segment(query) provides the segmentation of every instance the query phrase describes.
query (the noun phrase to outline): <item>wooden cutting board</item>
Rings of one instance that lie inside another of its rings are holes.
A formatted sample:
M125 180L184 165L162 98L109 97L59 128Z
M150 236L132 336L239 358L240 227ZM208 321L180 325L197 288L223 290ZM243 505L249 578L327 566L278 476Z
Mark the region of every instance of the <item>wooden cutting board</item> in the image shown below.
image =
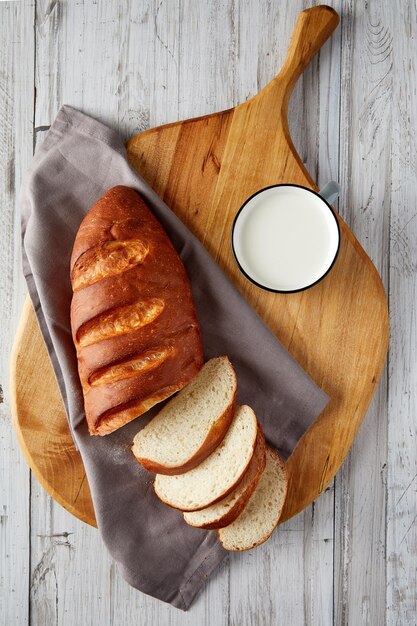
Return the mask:
M287 107L294 84L305 67L337 26L339 18L331 7L319 6L300 13L286 61L279 75L251 100L224 112L171 124L144 132L128 141L127 148L131 163L201 241L276 335L311 376L332 397L328 407L304 436L288 463L290 485L283 520L295 515L315 499L335 475L349 450L373 395L386 357L388 338L388 320L386 294L376 269L345 223L340 218L341 248L334 268L321 283L302 293L286 295L264 291L247 281L238 270L232 257L230 235L233 218L244 200L260 188L282 182L300 184L318 190L293 146L288 130ZM91 524L96 523L81 458L74 449L52 369L31 304L27 300L14 345L11 378L14 424L23 451L33 471L46 490L61 504L79 518Z

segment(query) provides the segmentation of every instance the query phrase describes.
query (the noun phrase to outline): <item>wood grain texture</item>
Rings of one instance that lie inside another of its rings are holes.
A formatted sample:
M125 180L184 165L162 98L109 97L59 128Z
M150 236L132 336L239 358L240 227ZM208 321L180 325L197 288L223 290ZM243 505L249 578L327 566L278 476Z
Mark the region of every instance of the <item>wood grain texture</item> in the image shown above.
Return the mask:
M268 544L271 550L224 562L187 615L132 590L120 578L93 529L74 518L51 499L33 477L30 498L26 470L11 431L6 368L0 371L0 383L6 390L0 421L3 466L0 505L6 504L14 526L2 524L0 557L7 584L0 584L0 615L10 623L28 624L27 574L31 557L31 624L55 623L73 626L74 622L114 624L275 624L367 624L416 624L416 545L415 359L416 262L414 137L416 130L415 9L408 3L370 0L366 3L330 2L341 14L341 25L296 86L290 106L290 126L294 143L313 178L320 184L339 170L344 193L339 210L379 269L390 292L391 313L390 381L384 373L377 394L341 472L315 503L298 516L283 524ZM86 0L82 3L37 1L36 22L31 2L0 2L2 66L0 99L8 98L9 107L0 106L2 166L6 165L12 153L11 135L16 134L16 190L32 147L31 128L50 124L64 101L104 120L127 137L152 126L228 108L246 100L267 84L283 60L290 32L299 11L312 4L301 0L239 3L232 0L118 2ZM1 367L7 368L8 354L23 300L18 249L18 212L3 175L0 260L9 299L0 298ZM34 24L36 39L36 123L32 116L31 85L33 66L31 39ZM390 31L393 67L386 63L383 32L378 38L378 28ZM342 57L340 79L335 47L340 42ZM15 67L20 67L20 80L15 84ZM385 519L385 496L388 486L388 511ZM359 149L356 167L349 165ZM52 570L44 574L49 555ZM55 619L45 622L45 610ZM334 602L333 623L329 600Z
M0 296L0 622L6 624L25 624L29 615L30 509L30 478L28 468L22 455L10 423L10 398L8 381L9 355L13 337L23 300L24 286L19 253L20 227L18 213L14 211L15 199L21 183L22 175L29 164L32 153L33 64L34 52L33 24L34 12L31 2L25 1L13 3L1 3L0 10L0 251L0 273L1 277Z
M387 485L386 548L387 570L387 622L394 624L412 624L417 622L417 411L417 212L416 206L417 174L416 160L417 100L417 15L415 3L403 6L398 1L393 4L389 28L382 30L382 21L378 28L383 32L385 41L395 32L396 36L392 57L391 73L393 81L391 136L390 233L389 282L392 324L394 329L390 344L388 391L388 459L386 475ZM386 55L387 42L379 53Z
M355 212L344 212L345 217L364 246L368 249L386 284L389 234L389 172L390 147L386 139L390 131L392 91L392 39L389 26L383 23L385 8L375 2L367 7L349 3L345 9L341 65L342 93L351 93L352 97L341 101L341 120L340 161L345 164L341 178L343 191L340 206L348 207L355 206ZM385 532L386 435L387 419L387 378L384 370L376 396L347 462L336 479L337 489L335 524L336 554L335 563L335 604L336 622L367 624L385 620L385 561L383 548ZM353 181L362 180L360 185L349 184ZM362 554L361 560L354 558L353 554Z

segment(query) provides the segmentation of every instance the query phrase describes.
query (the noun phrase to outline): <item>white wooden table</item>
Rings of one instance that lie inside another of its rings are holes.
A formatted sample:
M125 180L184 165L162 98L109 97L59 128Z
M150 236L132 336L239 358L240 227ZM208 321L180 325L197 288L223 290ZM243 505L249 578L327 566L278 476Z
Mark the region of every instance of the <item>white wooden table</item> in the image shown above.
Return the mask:
M312 506L286 524L259 550L230 557L214 575L187 614L132 590L120 577L94 529L78 521L51 500L28 470L11 427L8 388L8 357L25 292L20 263L17 193L35 147L63 102L79 108L116 128L125 138L147 127L227 108L252 96L274 76L281 64L298 11L315 3L307 0L82 0L20 0L0 2L0 328L1 338L0 385L0 625L91 625L198 626L284 625L416 625L417 504L416 433L417 411L417 92L417 19L415 2L404 0L336 0L330 2L341 15L341 25L303 76L294 93L290 115L294 141L314 178L321 184L334 177L343 187L339 210L380 270L390 297L391 335L389 360L374 401L347 460L332 484Z

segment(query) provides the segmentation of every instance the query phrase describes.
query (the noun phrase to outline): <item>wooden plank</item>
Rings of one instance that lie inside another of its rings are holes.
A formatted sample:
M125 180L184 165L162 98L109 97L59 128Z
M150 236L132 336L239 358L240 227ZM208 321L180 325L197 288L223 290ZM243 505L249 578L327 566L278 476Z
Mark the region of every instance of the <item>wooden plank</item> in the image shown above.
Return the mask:
M342 31L340 175L342 190L339 208L379 270L386 285L388 270L388 238L390 183L390 147L388 138L391 132L392 92L392 35L387 17L390 11L388 4L370 0L366 5L350 2L344 4ZM347 460L336 478L335 545L335 618L337 624L385 624L385 492L387 432L387 376L384 370L377 393Z
M46 624L53 626L98 623L104 626L112 624L110 618L115 569L110 557L104 547L98 532L93 528L81 522L62 508L40 487L35 478L32 479L31 524L31 574L30 597L30 623L35 625Z
M2 277L0 303L0 535L0 613L2 624L25 624L28 618L29 554L29 503L30 497L29 470L19 448L11 424L9 397L9 354L25 290L20 261L20 234L19 213L16 209L16 198L23 174L32 155L33 61L34 48L33 31L34 10L32 1L26 1L11 3L0 3L0 119L0 271Z
M387 569L387 624L415 625L417 621L417 436L416 428L417 402L417 365L416 356L417 334L417 234L416 191L417 176L416 161L417 105L417 14L415 2L404 4L398 1L390 5L390 25L393 38L393 76L391 162L392 173L391 186L387 188L387 196L391 195L390 264L389 282L392 328L389 367L389 386L387 495L387 539L386 547Z
M295 518L281 526L274 537L260 550L231 559L231 623L282 624L311 624L324 625L333 623L333 529L334 497L333 482L315 503ZM295 145L313 178L322 186L330 179L338 179L340 66L340 33L336 31L301 77L292 96L289 113L290 130ZM236 39L243 42L236 79L237 101L253 95L267 83L283 62L289 33L302 7L301 3L288 2L266 7L261 12L254 4L239 13L239 34ZM339 12L339 1L332 4Z
M162 119L166 122L177 121L179 113L179 83L180 65L179 50L181 33L180 20L180 0L174 0L170 2L155 0L151 7L149 30L149 36L153 43L153 65L148 65L148 72L146 77L150 92L148 101L150 126L161 123L158 119Z
M321 189L330 180L339 181L340 163L339 164L341 78L340 73L341 51L341 25L321 50L319 56L304 75L303 92L303 130L306 165ZM334 624L334 517L335 483L334 479L322 494L304 514L305 525L304 534L304 586L305 624L322 626ZM342 16L342 0L334 0L329 4ZM334 205L339 209L338 202Z
M179 16L178 81L178 113L176 120L200 116L229 108L235 104L234 84L236 71L236 42L237 34L236 13L237 9L233 0L213 0L209 2L186 0L181 0ZM161 119L152 126L164 123ZM160 103L156 104L156 110L160 110ZM164 120L168 121L168 109Z

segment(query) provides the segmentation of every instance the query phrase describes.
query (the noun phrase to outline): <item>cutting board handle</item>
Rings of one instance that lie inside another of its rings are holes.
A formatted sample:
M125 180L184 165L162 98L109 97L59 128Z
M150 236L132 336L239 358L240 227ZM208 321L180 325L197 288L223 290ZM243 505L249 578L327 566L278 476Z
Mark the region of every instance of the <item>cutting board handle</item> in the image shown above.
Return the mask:
M294 86L303 71L325 42L337 27L340 21L338 13L331 7L326 5L319 5L301 12L297 20L292 36L286 59L280 73L281 83L281 87L286 84L286 95L287 105Z
M277 91L276 96L283 101L283 111L286 111L293 88L300 75L335 29L339 23L339 15L332 7L325 5L319 5L303 11L299 15L293 32L285 61L279 74L258 95L265 96L267 92Z

